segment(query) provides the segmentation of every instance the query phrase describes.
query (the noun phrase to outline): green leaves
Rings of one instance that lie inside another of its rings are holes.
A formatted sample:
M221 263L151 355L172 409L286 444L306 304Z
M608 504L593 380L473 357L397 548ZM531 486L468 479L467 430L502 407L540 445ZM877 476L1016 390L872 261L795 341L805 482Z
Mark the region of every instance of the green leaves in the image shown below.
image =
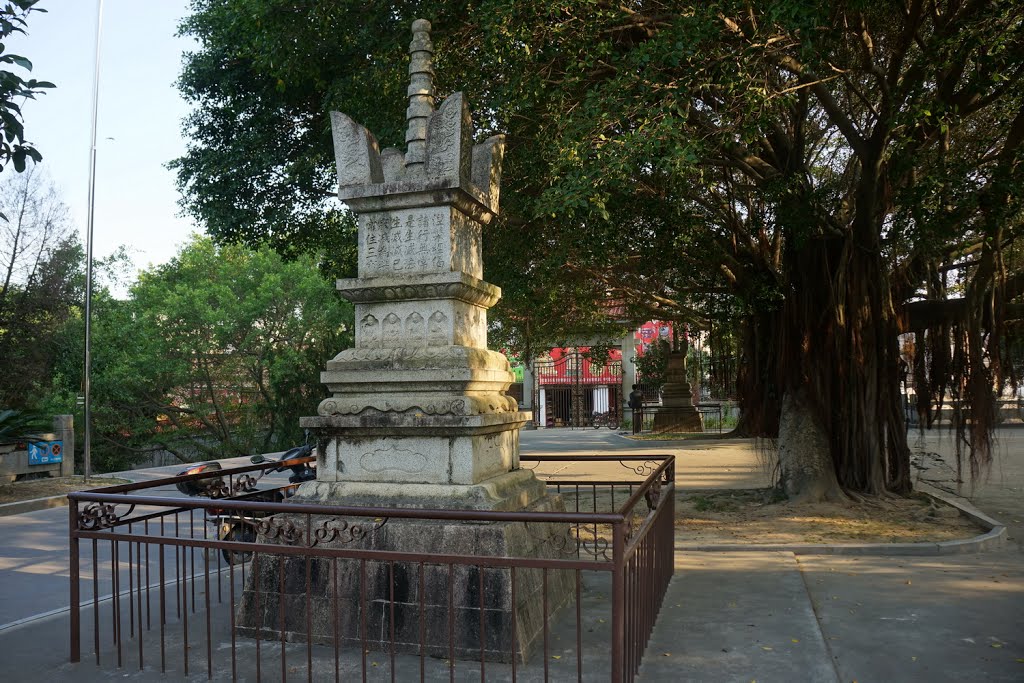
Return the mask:
M26 80L16 73L0 68L0 128L2 135L0 142L0 171L9 162L13 162L16 172L25 171L27 159L39 162L42 156L31 144L25 142L22 112L16 100L33 99L47 89L55 87L51 82L32 79ZM38 0L11 0L0 8L0 40L16 33L24 34L28 15L32 12L46 11L33 7ZM0 42L0 64L8 64L29 71L33 70L31 61L22 56L5 52L6 46Z
M6 443L33 438L39 434L47 431L50 425L46 416L35 411L22 411L7 409L0 409L0 443Z
M116 421L108 424L107 430L131 434L130 443L159 443L175 452L235 455L282 447L301 439L298 418L315 412L317 402L326 394L317 379L324 361L351 343L352 309L317 272L313 258L309 254L288 262L268 247L252 250L241 245L217 246L208 238L195 237L171 262L142 273L108 333L131 338L106 371L110 382L104 398L113 409L126 411L131 420L115 430Z

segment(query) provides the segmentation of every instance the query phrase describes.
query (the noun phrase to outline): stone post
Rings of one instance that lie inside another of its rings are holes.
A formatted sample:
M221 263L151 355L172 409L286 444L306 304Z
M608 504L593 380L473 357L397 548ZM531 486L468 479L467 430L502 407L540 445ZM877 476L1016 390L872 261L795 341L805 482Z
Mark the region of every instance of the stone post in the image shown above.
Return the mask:
M53 419L53 431L57 440L62 441L63 451L60 472L61 477L71 476L74 474L75 456L75 438L72 415L56 415Z
M535 392L536 388L535 384L536 380L535 378L533 358L524 360L523 381L524 409L530 412L533 417L523 428L530 430L537 429L537 421L539 418L539 407L535 407L536 399Z
M321 376L331 395L301 425L317 435L317 481L302 484L293 501L369 507L504 511L562 511L564 506L530 470L519 468L519 429L532 417L505 393L515 378L504 355L487 349L487 310L500 299L500 289L484 281L481 247L482 229L497 214L504 139L500 134L475 145L469 108L463 93L452 93L435 111L430 23L416 20L410 50L406 150L380 149L372 133L342 113L331 113L340 198L358 215L358 277L338 281L338 290L355 305L355 345L330 360ZM303 625L307 599L313 604L313 639L330 640L333 614L338 616L344 639L360 642L359 615L350 606L366 601L370 647L392 647L382 635L393 611L396 623L411 625L425 617L429 653L447 657L449 626L455 630L457 656L508 660L514 623L519 656L526 658L553 612L572 598L568 575L548 571L548 615L541 609L544 580L541 570L517 570L514 601L509 572L489 571L486 600L473 592L481 579L475 566L456 565L451 612L446 594L449 578L446 565L426 565L423 597L415 580L421 566L390 567L381 562L362 585L358 572L343 570L338 601L333 604L327 584L307 596L299 580L290 594L279 596L273 567L250 580L239 616L242 630L277 629L274 614L255 614L253 584L258 581L266 604L287 603L289 618ZM322 541L318 546L428 554L534 557L556 556L548 537L569 531L520 523L391 519L377 529L374 521L351 521L370 532ZM418 651L418 632L398 635L397 649ZM305 559L285 560L291 574L306 576ZM481 607L488 618L487 643L479 643ZM399 589L390 584L395 573L405 577ZM392 590L401 590L401 604L392 603ZM268 533L259 542L283 542Z
M703 432L702 416L695 407L692 387L687 378L686 347L685 342L680 350L676 350L669 354L666 381L662 390L662 406L655 414L652 431L656 433L673 432Z

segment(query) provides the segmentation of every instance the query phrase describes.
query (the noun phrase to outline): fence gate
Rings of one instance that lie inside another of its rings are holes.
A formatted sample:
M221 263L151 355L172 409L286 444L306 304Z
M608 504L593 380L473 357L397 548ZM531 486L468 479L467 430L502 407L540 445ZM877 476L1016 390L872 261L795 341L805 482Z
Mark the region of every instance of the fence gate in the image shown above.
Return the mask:
M614 417L616 423L620 423L622 360L610 360L602 364L590 359L585 351L577 348L555 349L534 361L535 395L535 419L540 425L550 427L587 427L593 424L594 413L607 413Z

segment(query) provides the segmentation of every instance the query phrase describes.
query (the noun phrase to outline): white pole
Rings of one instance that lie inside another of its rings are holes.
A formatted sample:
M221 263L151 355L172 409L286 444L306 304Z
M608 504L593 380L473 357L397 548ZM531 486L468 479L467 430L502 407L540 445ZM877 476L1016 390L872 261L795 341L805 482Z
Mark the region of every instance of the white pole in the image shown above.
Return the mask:
M93 268L93 238L95 203L95 181L97 146L97 130L102 20L103 0L98 0L97 4L94 77L93 82L91 137L89 176L88 209L86 241L86 285L84 313L85 325L83 391L84 395L84 479L88 484L91 474L91 311Z

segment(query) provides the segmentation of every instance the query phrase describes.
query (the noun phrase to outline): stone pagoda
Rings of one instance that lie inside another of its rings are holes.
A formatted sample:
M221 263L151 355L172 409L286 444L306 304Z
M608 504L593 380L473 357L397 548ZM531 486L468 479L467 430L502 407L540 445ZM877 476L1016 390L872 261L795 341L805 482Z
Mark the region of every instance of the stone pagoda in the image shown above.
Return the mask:
M503 135L474 145L470 111L462 93L454 93L435 108L430 23L416 20L410 50L406 151L379 148L373 134L344 114L331 112L340 197L358 216L358 278L339 280L338 288L355 306L355 348L344 350L328 363L322 377L331 394L302 424L318 437L317 481L302 484L293 501L348 506L483 511L562 511L564 505L528 470L519 468L519 430L530 418L506 392L513 379L507 358L486 348L487 310L500 299L500 290L482 279L481 231L498 212ZM513 627L518 657L526 657L550 615L572 597L565 571L548 571L548 615L541 608L544 578L540 570L519 569L513 592L507 571L488 571L485 600L475 590L483 579L477 566L456 565L452 600L457 656L508 660ZM312 589L314 639L329 639L331 614L339 614L345 639L358 640L359 615L351 606L367 602L368 633L385 633L384 623L393 608L397 624L419 624L422 597L426 607L428 651L439 656L448 656L448 566L427 564L423 596L418 596L417 565L396 571L381 563L362 586L358 573L343 570L340 597L332 605L329 587ZM551 537L568 534L566 525L387 518L385 524L358 522L367 534L319 542L319 546L438 554L525 557L555 556ZM279 597L299 624L307 596L299 593L277 596L273 573L255 578L270 605ZM243 631L258 623L275 630L274 614L255 615L250 585L239 616ZM419 631L398 634L398 650L416 651ZM479 644L481 606L487 614L487 643ZM404 576L396 590L404 598L392 606L394 575ZM308 572L299 559L295 572ZM259 542L277 542L267 533Z
M681 351L678 347L669 354L666 371L666 380L662 388L662 403L655 413L652 430L655 433L682 432L703 432L703 418L694 403L693 389L687 378L687 346L684 341Z
M487 310L500 299L500 289L482 280L481 231L498 211L503 135L473 145L471 116L463 93L453 93L435 110L430 22L419 20L413 24L408 95L407 153L391 148L380 151L372 133L342 113L331 112L340 197L358 216L358 277L337 282L342 295L355 304L355 345L328 362L322 378L332 395L320 404L317 415L301 422L320 436L322 447L318 457L317 482L304 485L300 497L347 504L519 511L544 497L544 487L530 472L519 469L519 430L530 418L506 392L514 378L506 357L486 348Z

